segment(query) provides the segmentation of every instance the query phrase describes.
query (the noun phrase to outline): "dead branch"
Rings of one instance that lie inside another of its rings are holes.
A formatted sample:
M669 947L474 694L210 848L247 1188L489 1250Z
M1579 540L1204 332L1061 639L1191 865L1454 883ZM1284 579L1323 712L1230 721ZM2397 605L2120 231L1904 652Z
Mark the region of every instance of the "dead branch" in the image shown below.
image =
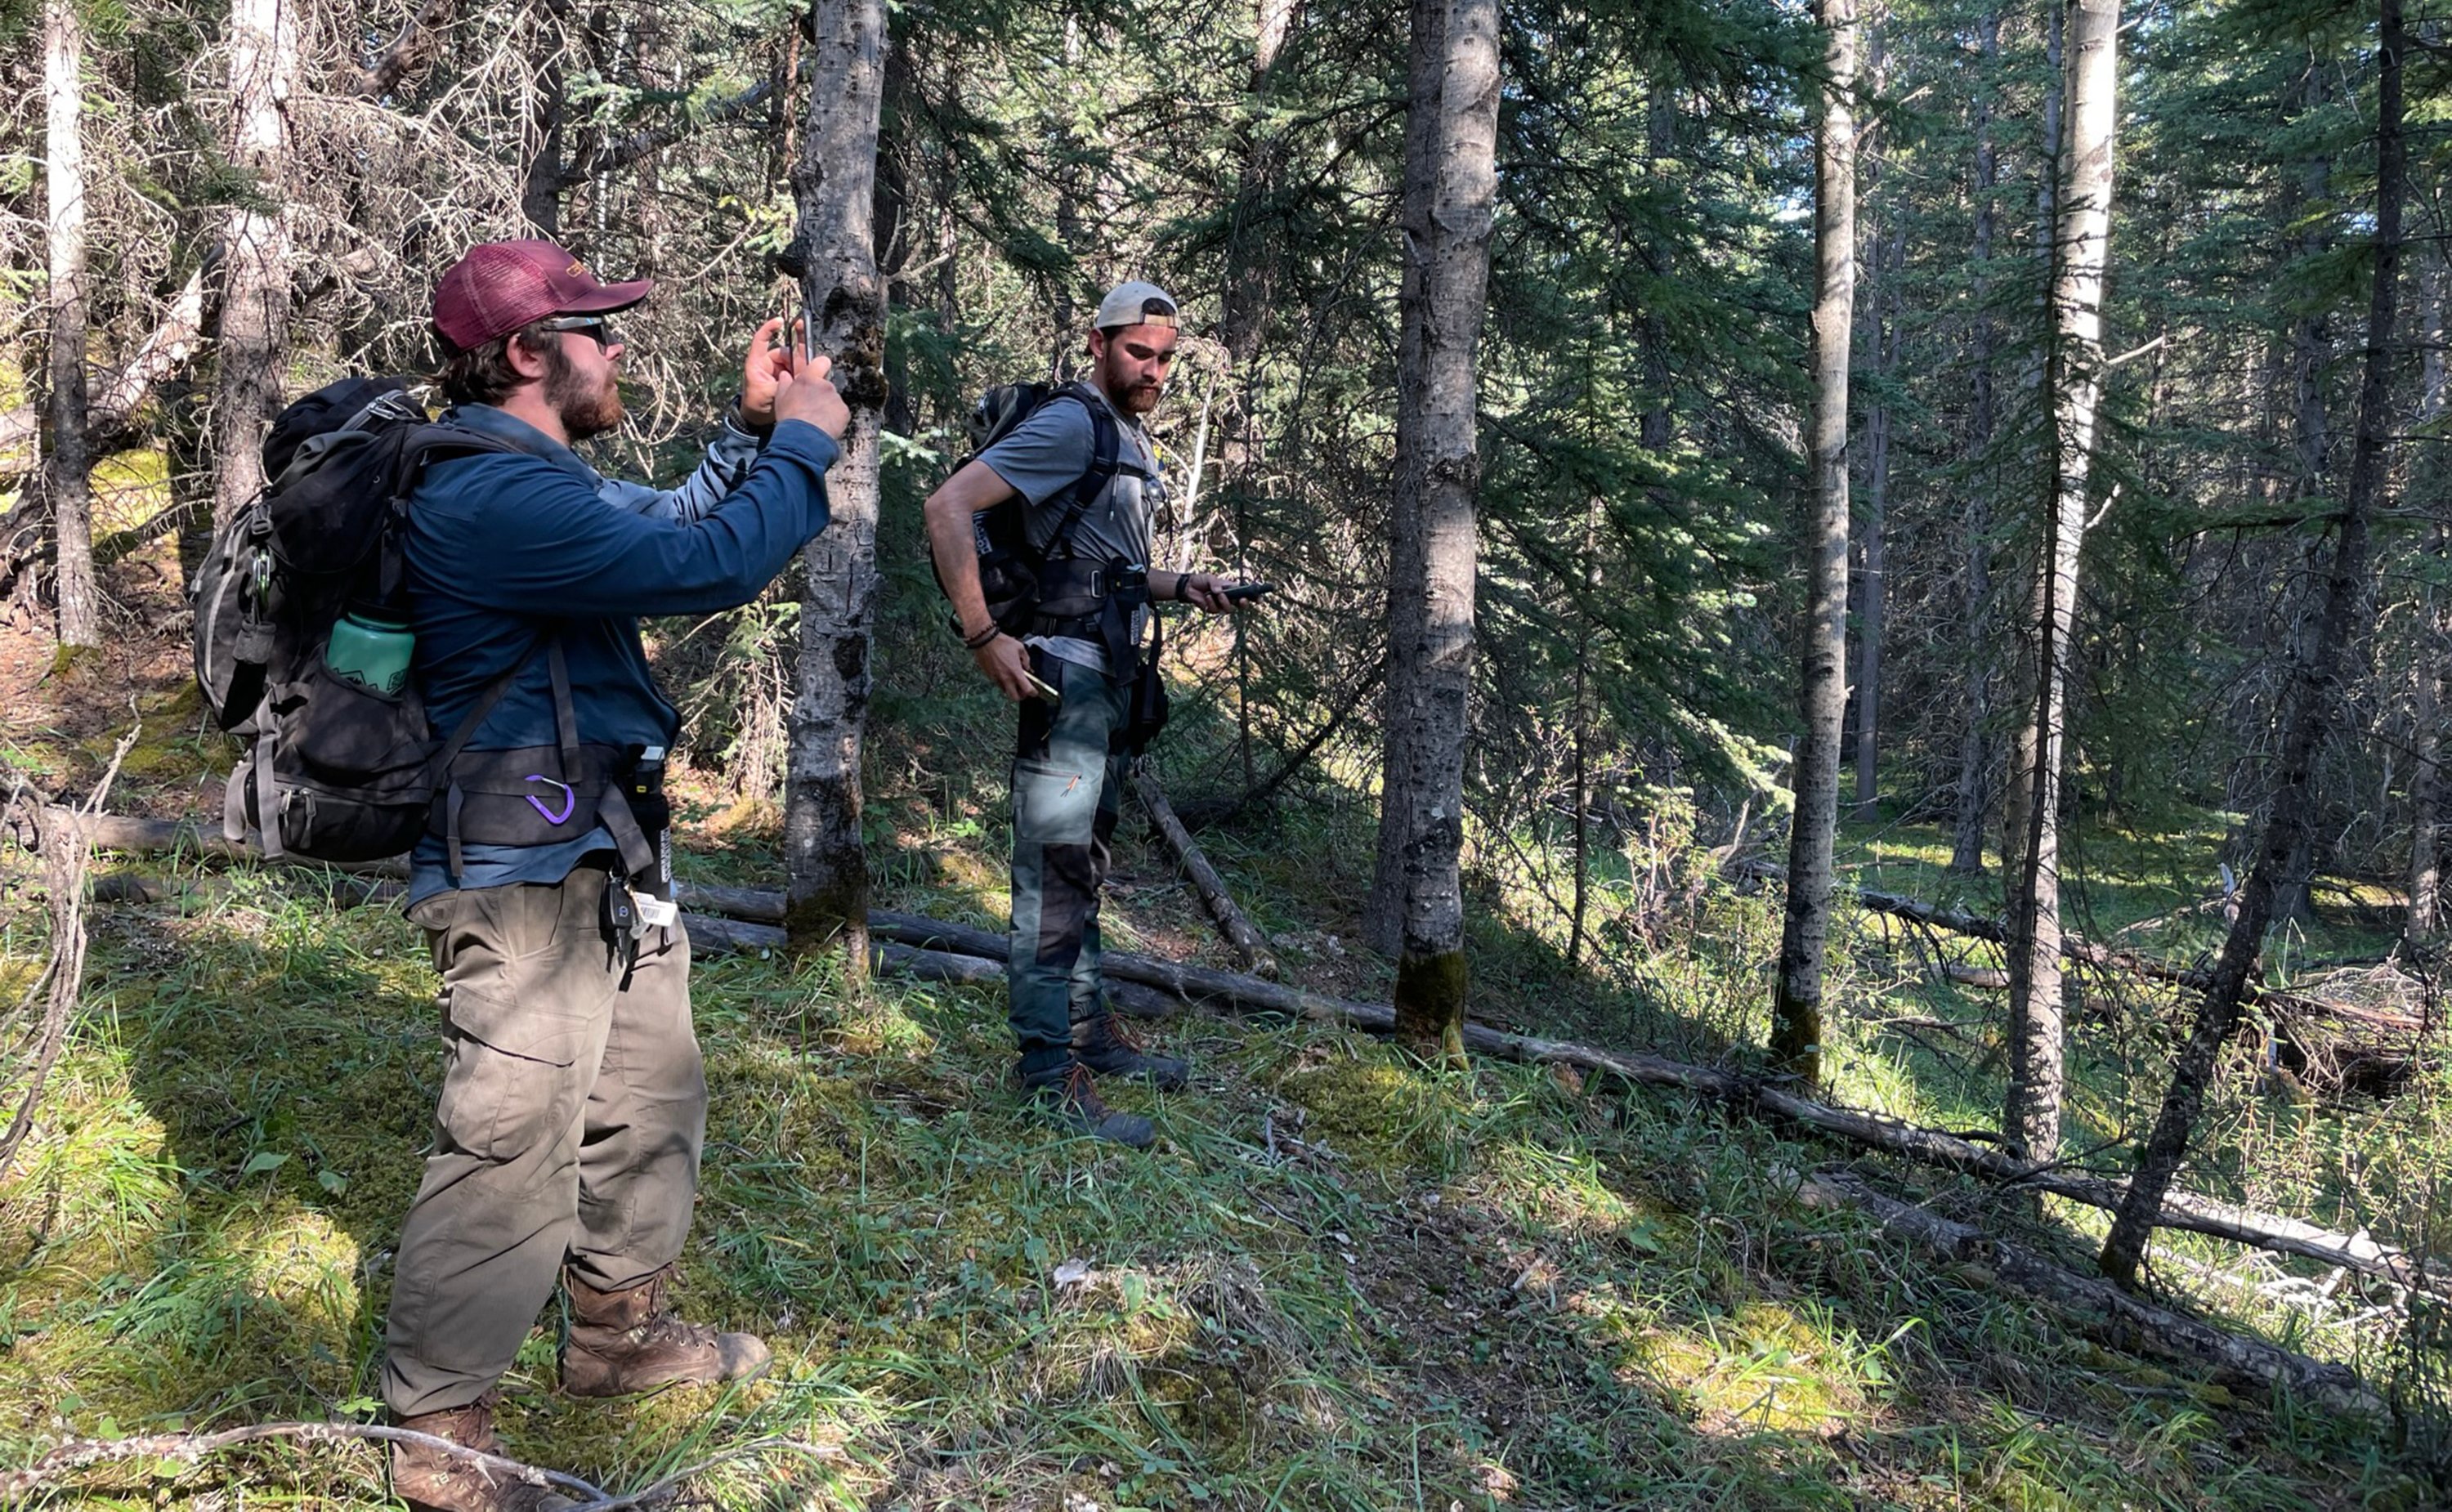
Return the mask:
M1153 822L1154 828L1201 898L1220 931L1250 972L1272 982L1281 975L1280 968L1262 934L1236 905L1224 883L1173 809L1161 786L1145 772L1136 772L1130 779L1133 792Z
M2390 1415L2383 1401L2344 1365L2314 1360L2264 1342L2236 1335L2133 1297L2104 1279L2077 1274L2035 1252L1880 1193L1851 1172L1828 1168L1804 1178L1798 1188L1799 1199L1813 1208L1853 1208L1869 1213L1883 1227L1948 1259L1978 1265L2006 1288L2047 1302L2089 1322L2123 1345L2142 1344L2164 1356L2211 1367L2267 1388L2279 1386L2334 1410L2384 1418Z
M41 848L51 919L50 949L39 979L47 994L45 1012L35 1035L32 1060L25 1071L26 1085L7 1132L0 1136L0 1173L5 1173L31 1129L49 1075L62 1052L79 1003L87 952L85 882L92 853L87 845L68 839L58 839ZM98 810L142 730L140 720L118 741L107 769L79 814L89 815ZM20 788L16 805L39 830L47 821L43 815L65 812L47 804L30 788Z
M456 0L428 0L404 26L386 48L363 66L346 66L335 70L331 85L335 92L375 100L391 93L407 78L423 69L433 57L456 10Z
M559 176L565 187L618 170L679 142L701 129L734 121L759 107L775 88L775 81L770 78L692 115L653 127L603 145L573 160Z
M409 1443L442 1451L530 1484L558 1486L583 1496L585 1506L599 1512L635 1503L637 1496L616 1499L582 1479L470 1448L435 1435L386 1425L336 1423L286 1422L255 1424L211 1433L175 1432L118 1439L74 1441L56 1446L30 1467L0 1475L0 1503L13 1503L65 1474L127 1458L192 1462L221 1450L250 1443L285 1439L307 1443L382 1442Z

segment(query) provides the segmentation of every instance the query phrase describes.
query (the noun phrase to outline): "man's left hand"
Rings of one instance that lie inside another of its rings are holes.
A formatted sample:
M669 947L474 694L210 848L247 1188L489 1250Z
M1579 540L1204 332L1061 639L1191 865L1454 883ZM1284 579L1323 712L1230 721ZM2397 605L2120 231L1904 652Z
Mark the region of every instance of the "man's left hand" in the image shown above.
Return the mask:
M795 343L787 340L778 344L776 338L786 324L781 318L765 321L754 334L744 364L742 395L738 405L742 423L761 432L775 422L774 404L780 380L797 371Z
M1250 601L1228 599L1223 592L1229 584L1226 579L1208 573L1188 573L1180 575L1176 595L1180 599L1212 614L1239 612Z

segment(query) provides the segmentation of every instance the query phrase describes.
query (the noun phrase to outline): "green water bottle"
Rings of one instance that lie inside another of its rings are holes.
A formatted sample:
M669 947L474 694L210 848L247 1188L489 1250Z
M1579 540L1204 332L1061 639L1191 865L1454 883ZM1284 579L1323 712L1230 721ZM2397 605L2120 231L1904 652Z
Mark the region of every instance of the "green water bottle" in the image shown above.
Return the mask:
M326 665L336 677L386 697L398 697L405 688L416 640L405 619L385 612L351 606L335 623L325 653Z

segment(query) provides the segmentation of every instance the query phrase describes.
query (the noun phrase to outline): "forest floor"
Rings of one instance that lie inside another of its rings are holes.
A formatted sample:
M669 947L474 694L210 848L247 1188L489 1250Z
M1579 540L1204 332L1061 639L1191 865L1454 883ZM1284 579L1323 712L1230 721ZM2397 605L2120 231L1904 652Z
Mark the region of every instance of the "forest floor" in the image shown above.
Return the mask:
M2341 1417L2146 1359L1995 1289L1980 1267L1936 1265L1856 1218L1801 1207L1794 1173L1855 1157L1690 1100L1506 1064L1428 1072L1367 1037L1305 1023L1179 1016L1154 1036L1199 1069L1180 1094L1117 1093L1161 1129L1147 1155L1061 1137L1018 1112L1000 993L882 979L854 997L828 968L735 956L702 961L695 994L713 1093L704 1188L682 1286L690 1311L768 1336L778 1363L763 1382L603 1405L558 1395L548 1315L506 1384L509 1450L621 1491L713 1459L687 1495L722 1507L1133 1508L2414 1508L2442 1504L2385 1424ZM438 1070L430 975L417 933L391 909L337 910L306 873L264 871L182 905L96 907L84 1013L0 1198L0 1464L28 1464L59 1441L307 1418L368 1421L396 1227L418 1177ZM1715 880L1689 843L1651 873L1627 866L1595 952L1570 972L1534 901L1494 880L1476 901L1476 1010L1493 1021L1742 1064L1778 923L1773 899ZM140 557L112 577L131 613L109 653L62 671L21 631L0 636L5 762L61 795L92 782L133 709L146 722L110 807L167 815L208 812L224 753L187 694L177 602ZM2217 1110L2198 1187L2345 1226L2429 1211L2440 1069L2422 1068L2395 1097L2266 1093L2246 1067ZM883 904L1001 925L1001 717L982 697L884 693L869 819ZM1998 1105L1997 1000L1926 979L1912 940L1850 911L1835 953L1842 1098L1950 1127L1989 1126ZM1204 840L1306 985L1376 996L1387 968L1351 941L1370 859L1366 803L1330 790ZM376 1507L386 1493L372 1447L257 1445L193 1463L148 1460L59 1477L46 1505ZM2347 1286L2306 1306L2276 1300L2281 1271L2207 1242L2161 1246L2161 1271L2225 1323L2389 1375L2392 1339ZM2079 1029L2073 1146L2117 1140L2151 1103L2167 1040L2132 989L2097 983ZM2220 827L2098 846L2090 928L2103 932L2197 904ZM1109 944L1225 964L1193 896L1130 821L1108 899ZM712 880L774 882L773 814L706 787L684 808L684 871ZM1929 827L1864 824L1849 833L1851 878L1931 897L1947 892ZM14 851L0 858L0 987L21 992L46 949L37 871ZM1884 1188L2005 1230L2028 1220L1985 1189L1859 1160ZM2083 1269L2101 1215L2057 1208L2022 1231ZM2123 938L2186 952L2220 923L2187 913ZM2319 953L2374 953L2345 911Z

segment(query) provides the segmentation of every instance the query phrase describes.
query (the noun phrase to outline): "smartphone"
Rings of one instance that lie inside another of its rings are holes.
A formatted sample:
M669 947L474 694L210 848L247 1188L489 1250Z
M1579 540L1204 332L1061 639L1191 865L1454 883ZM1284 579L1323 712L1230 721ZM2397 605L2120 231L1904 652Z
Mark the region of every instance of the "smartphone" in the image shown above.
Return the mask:
M1226 587L1222 592L1225 599L1236 601L1258 599L1274 591L1275 584L1267 582L1242 582Z
M1061 696L1059 691L1032 673L1024 673L1030 682L1038 691L1040 697L1052 703L1060 703Z

